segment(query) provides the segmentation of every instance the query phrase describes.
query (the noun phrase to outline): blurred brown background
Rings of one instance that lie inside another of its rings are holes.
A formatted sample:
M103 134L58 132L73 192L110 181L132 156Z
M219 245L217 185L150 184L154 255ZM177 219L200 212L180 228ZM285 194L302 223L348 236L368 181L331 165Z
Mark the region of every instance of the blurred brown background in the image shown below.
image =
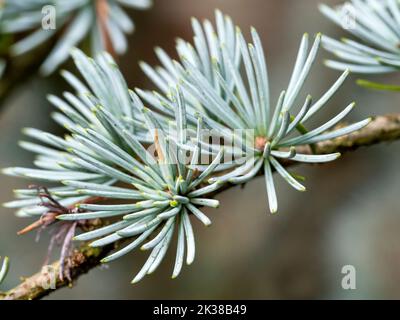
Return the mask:
M141 251L131 254L111 264L106 268L99 268L82 277L72 289L62 289L49 297L53 299L100 299L104 298L127 299L211 299L350 298L400 298L400 222L399 207L400 173L398 169L400 145L396 143L358 150L331 164L320 166L298 166L296 170L307 177L307 193L297 193L276 176L280 205L278 215L268 214L264 182L262 178L247 184L244 189L235 188L219 196L222 204L220 208L208 212L214 223L209 229L195 223L197 248L195 264L185 268L177 280L170 279L175 251L170 249L168 257L156 272L134 287L128 283L140 268L146 256ZM255 26L262 38L267 55L272 91L274 99L287 84L302 34L321 32L340 37L341 31L319 13L316 0L155 0L153 10L131 12L138 29L130 38L130 50L119 62L130 87L151 87L136 63L141 60L156 64L153 47L159 45L173 55L176 36L191 40L190 16L213 19L214 9L218 8L230 15L247 35L250 26ZM46 79L35 77L24 84L8 98L0 116L0 167L30 165L33 159L31 154L20 149L16 142L23 138L20 130L24 127L36 127L54 132L61 132L48 117L52 109L44 97L48 93L60 94L68 88L57 75ZM20 276L27 276L38 270L44 258L47 245L45 235L38 244L34 242L34 234L17 238L16 231L30 221L14 217L12 210L0 208L0 255L9 254L13 266L4 287L8 288L18 284ZM355 99L359 105L348 120L357 120L372 115L399 111L399 94L370 92L355 86L353 76L322 113L323 118L335 113ZM318 62L314 68L303 95L309 93L317 98L340 74L326 68L320 63L328 55L321 50ZM29 182L0 175L0 203L13 198L12 189L25 187ZM341 270L344 265L355 265L357 272L357 289L348 291L341 288ZM386 82L399 80L385 76ZM330 5L340 1L324 1Z

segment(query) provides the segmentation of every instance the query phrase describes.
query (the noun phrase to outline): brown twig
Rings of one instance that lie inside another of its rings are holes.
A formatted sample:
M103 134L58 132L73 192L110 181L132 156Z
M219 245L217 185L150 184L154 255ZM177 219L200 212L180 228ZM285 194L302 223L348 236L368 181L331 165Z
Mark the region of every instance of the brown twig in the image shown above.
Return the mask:
M0 293L0 300L37 300L49 294L55 290L71 285L71 284L67 278L60 279L58 276L60 268L60 263L57 261L50 265L43 267L41 271L30 277L24 279L22 283L5 294ZM86 245L82 245L79 249L75 249L70 259L71 264L70 273L72 279L76 279L81 275L86 273L100 264L100 260L113 250L114 246L112 245L100 248L92 248Z
M101 35L104 45L105 50L111 54L115 59L117 56L112 42L108 27L107 28L107 23L109 12L109 5L107 1L108 0L97 0L96 5L99 26L101 34Z
M335 152L340 152L344 153L355 150L360 147L389 142L400 139L400 114L390 114L392 115L379 116L375 117L368 126L349 135L343 137L317 144L315 149L317 154L323 154ZM1 295L0 299L10 300L23 299L39 299L57 289L68 285L68 282L57 279L54 289L43 287L42 283L47 283L49 275L41 272L25 279L20 285ZM94 249L84 244L78 249L73 252L72 261L71 276L74 281L81 275L98 266L101 259L115 248L112 246ZM307 145L300 148L302 153L312 153ZM214 196L233 186L227 185L215 192ZM51 266L58 271L59 265L58 261ZM287 162L283 165L288 166L295 164L292 162Z

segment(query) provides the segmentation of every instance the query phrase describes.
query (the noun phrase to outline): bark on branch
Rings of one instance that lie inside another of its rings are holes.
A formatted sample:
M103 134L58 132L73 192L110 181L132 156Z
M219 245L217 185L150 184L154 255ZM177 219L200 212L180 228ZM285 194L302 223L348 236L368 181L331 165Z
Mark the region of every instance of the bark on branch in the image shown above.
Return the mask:
M368 126L349 135L317 144L316 149L316 154L323 154L335 152L339 152L344 153L355 150L360 147L368 146L381 143L389 142L400 139L400 113L374 117ZM30 277L24 279L22 283L13 289L0 295L0 300L35 299L39 299L62 287L69 285L67 280L62 281L57 278L54 289L42 285L49 283L49 274L45 272L40 272ZM100 264L100 260L113 250L115 246L107 246L103 248L91 248L84 243L81 247L75 250L71 258L72 262L71 276L73 280L77 280L80 275L86 273ZM302 153L311 153L310 148L308 146L300 147ZM59 263L55 262L50 266L58 273ZM217 191L215 195L233 186L231 185L226 185L225 187ZM291 166L294 162L285 162L284 166Z
M60 280L59 273L60 265L59 260L47 266L44 266L41 271L27 278L24 278L21 284L9 291L4 293L0 293L0 300L38 300L56 290L71 285L67 279ZM114 245L111 245L100 248L92 248L85 244L75 250L70 258L72 266L71 270L71 278L75 280L81 275L86 273L100 264L100 260L110 253L114 249Z

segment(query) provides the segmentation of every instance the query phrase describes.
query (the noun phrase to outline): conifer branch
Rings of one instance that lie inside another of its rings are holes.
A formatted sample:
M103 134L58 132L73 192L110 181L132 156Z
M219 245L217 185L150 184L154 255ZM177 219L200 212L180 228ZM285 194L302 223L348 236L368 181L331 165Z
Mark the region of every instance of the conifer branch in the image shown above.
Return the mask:
M325 154L335 152L346 153L357 149L361 147L371 146L377 144L391 142L400 139L400 113L398 114L391 114L374 117L368 126L362 129L345 136L331 140L317 143L315 148L316 154ZM110 253L119 243L115 244L97 248L92 248L85 244L74 251L70 259L72 260L71 277L74 282L81 275L100 265L102 259ZM48 274L40 272L30 277L25 279L21 284L5 293L0 294L0 300L35 299L39 299L51 293L55 289L43 288L43 283L48 283ZM60 281L57 276L55 291L70 284L66 279ZM234 186L229 184L211 194L213 197L222 192ZM302 153L311 154L310 146L300 146ZM285 168L296 163L288 161L282 163ZM53 270L58 270L59 266L59 261L52 264Z

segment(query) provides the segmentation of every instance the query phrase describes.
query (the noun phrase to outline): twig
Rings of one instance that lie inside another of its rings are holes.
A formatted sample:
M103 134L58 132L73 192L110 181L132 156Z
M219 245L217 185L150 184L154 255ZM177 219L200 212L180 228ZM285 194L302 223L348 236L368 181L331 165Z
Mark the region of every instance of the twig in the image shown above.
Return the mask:
M58 289L71 285L65 276L62 281L58 276L60 267L60 263L57 261L48 266L43 267L41 271L28 278L24 278L23 282L11 290L5 293L0 293L0 300L35 300L40 299L45 296ZM82 245L81 247L75 250L70 258L71 268L70 270L72 279L76 279L81 275L86 273L100 264L100 260L106 256L110 252L114 249L114 245L111 245L100 248L92 248L86 245Z
M105 0L98 0L96 3L96 8L98 19L99 26L101 33L101 35L105 50L109 53L115 58L117 57L112 41L107 24L109 12L109 5L107 1Z
M376 144L394 141L400 139L400 114L390 114L392 115L379 116L375 117L368 126L347 136L316 144L316 154L323 154L335 152L340 152L344 153L355 150L360 147L369 146ZM61 281L57 279L54 289L43 287L42 283L48 283L48 274L40 272L26 279L19 285L15 288L3 294L0 294L0 299L10 300L23 299L39 299L62 287L69 285L68 281ZM71 276L74 281L81 275L100 265L100 260L113 250L115 246L108 246L101 248L91 248L84 243L80 248L75 250L72 256L72 261ZM215 192L214 196L233 186L227 184L225 187ZM308 146L300 147L302 153L309 153L311 152ZM51 264L55 271L60 267L58 262ZM284 165L289 166L294 164L294 162L285 162Z

